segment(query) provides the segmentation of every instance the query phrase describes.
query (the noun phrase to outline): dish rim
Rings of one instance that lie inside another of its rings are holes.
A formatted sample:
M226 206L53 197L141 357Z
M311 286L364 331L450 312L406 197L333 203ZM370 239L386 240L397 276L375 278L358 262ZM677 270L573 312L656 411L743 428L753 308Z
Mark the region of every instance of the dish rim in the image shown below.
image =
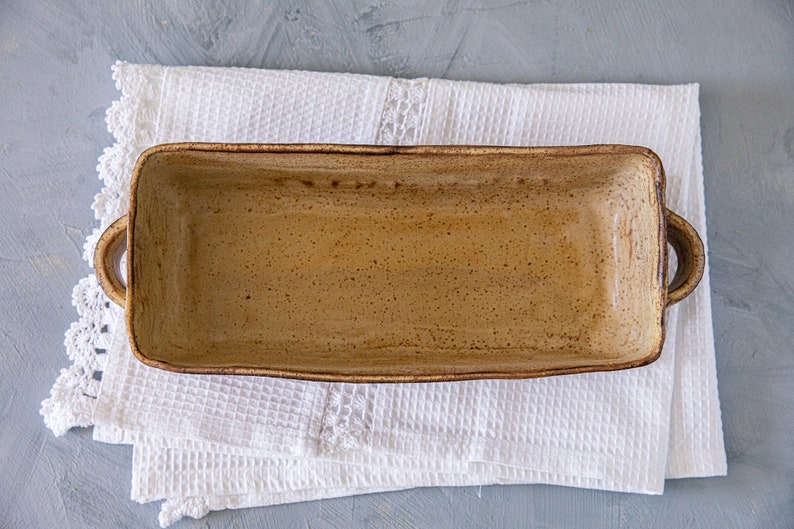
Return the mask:
M667 295L668 259L665 196L666 177L660 157L648 147L618 144L600 144L573 146L552 146L530 147L455 145L390 146L327 144L320 143L298 144L221 143L181 142L156 145L145 150L136 161L130 184L130 207L127 219L127 292L125 304L125 321L133 354L144 364L172 372L199 374L255 375L318 381L370 383L440 382L482 379L522 379L592 372L623 370L647 365L659 359L665 340ZM572 367L514 370L509 372L484 370L475 372L455 373L351 374L330 373L322 370L282 369L245 365L214 366L187 366L148 356L139 346L134 321L136 308L134 267L135 257L133 241L139 204L137 189L147 163L160 153L216 152L232 154L330 154L374 156L435 155L477 156L482 155L525 155L535 157L572 157L598 155L639 155L648 159L655 170L654 178L658 227L659 257L657 261L657 277L660 291L659 300L660 328L658 344L642 358L618 362L604 362Z

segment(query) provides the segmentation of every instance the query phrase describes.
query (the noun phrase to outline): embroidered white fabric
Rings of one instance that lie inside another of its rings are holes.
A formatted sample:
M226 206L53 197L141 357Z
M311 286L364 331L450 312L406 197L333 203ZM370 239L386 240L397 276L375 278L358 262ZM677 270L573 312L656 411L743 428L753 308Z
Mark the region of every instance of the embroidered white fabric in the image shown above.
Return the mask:
M425 107L425 103L427 95L427 79L412 80L394 79L390 82L383 108L383 115L378 132L375 143L383 145L407 145L418 144L422 127L422 111Z
M328 454L357 449L365 449L369 447L370 435L372 428L373 409L376 386L369 384L356 384L334 383L329 385L328 392L328 401L326 405L319 439L322 452Z
M211 510L288 502L419 486L535 482L660 494L665 477L719 475L726 471L719 409L707 273L695 294L668 313L668 337L662 357L651 366L633 370L526 381L475 381L462 383L374 385L313 383L263 378L177 375L142 366L129 352L122 310L108 303L93 274L79 282L72 297L79 317L66 334L66 348L73 365L62 371L41 411L46 423L58 436L75 426L95 425L94 438L101 441L134 444L133 498L142 501L165 499L159 521L165 526L184 516L200 517ZM705 224L697 86L599 85L496 85L421 79L403 80L356 75L215 68L170 68L116 63L113 74L122 96L108 111L108 127L117 140L99 159L98 172L105 185L92 204L101 227L87 238L85 257L90 265L98 234L127 209L129 176L138 154L155 143L182 141L544 145L595 143L626 143L650 146L663 158L668 175L668 205L689 219L705 238Z

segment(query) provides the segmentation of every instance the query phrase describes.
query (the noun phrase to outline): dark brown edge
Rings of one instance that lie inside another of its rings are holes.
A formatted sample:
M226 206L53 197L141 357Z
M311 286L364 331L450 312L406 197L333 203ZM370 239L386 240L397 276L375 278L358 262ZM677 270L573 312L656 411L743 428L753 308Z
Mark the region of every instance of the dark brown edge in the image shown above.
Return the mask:
M678 258L676 273L670 281L667 291L667 308L682 301L694 291L702 279L705 269L706 254L703 242L695 228L681 216L668 209L665 213L667 230L667 241L674 250Z
M126 288L120 279L120 259L125 249L122 245L122 240L126 241L127 215L123 215L110 224L100 236L95 247L93 259L96 277L103 291L110 301L124 308L126 304Z
M658 360L665 340L665 313L667 293L667 244L665 212L665 192L666 178L662 163L657 154L647 147L618 144L601 144L574 146L516 147L455 145L391 146L324 144L246 144L185 142L156 145L145 150L138 158L131 177L127 237L127 292L125 318L132 351L136 358L147 365L169 371L190 374L217 374L267 376L314 381L330 381L364 383L394 383L459 381L479 379L523 379L572 374L613 371L645 366ZM145 355L139 348L132 323L135 309L134 296L134 247L132 243L137 212L137 187L143 168L152 156L163 153L189 151L243 153L301 153L379 155L429 154L462 155L525 154L543 157L552 156L579 156L613 154L635 154L647 157L656 169L655 181L659 227L659 251L658 270L660 289L660 338L658 347L647 356L637 360L615 364L599 364L569 368L507 373L486 371L460 374L351 375L235 366L196 368L154 359Z

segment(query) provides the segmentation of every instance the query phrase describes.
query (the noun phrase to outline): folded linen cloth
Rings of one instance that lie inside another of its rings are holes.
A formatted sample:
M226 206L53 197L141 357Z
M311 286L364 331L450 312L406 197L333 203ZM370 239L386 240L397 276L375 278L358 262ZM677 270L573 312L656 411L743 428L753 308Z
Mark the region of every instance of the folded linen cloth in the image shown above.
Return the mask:
M700 287L686 301L668 310L667 338L661 358L651 366L619 372L586 374L520 381L495 380L424 384L362 385L297 381L258 377L198 376L164 372L139 363L130 353L121 309L108 305L93 275L79 282L73 298L81 319L67 332L67 348L76 365L63 371L42 409L47 424L58 434L75 425L95 424L96 440L134 444L133 498L140 501L165 500L160 522L165 525L184 515L200 516L213 509L262 505L421 486L502 483L547 483L633 492L662 493L665 478L725 474L726 466L717 393L708 270ZM108 110L108 126L118 142L101 156L98 170L106 185L93 204L102 229L127 210L129 177L137 155L151 144L181 141L296 143L547 145L618 143L646 145L658 153L666 166L668 206L689 219L706 240L697 85L661 86L614 84L556 85L502 85L422 79L406 80L358 75L215 68L142 66L117 62L113 73L123 97ZM85 244L89 263L99 230ZM101 383L92 375L102 370Z

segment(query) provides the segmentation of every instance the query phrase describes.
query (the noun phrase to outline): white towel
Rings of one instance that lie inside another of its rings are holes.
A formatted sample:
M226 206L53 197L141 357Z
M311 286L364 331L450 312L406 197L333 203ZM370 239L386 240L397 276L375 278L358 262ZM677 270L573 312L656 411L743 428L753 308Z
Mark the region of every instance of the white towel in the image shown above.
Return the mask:
M718 400L708 272L694 294L668 311L667 340L660 359L650 366L630 370L519 381L494 380L423 384L364 385L310 382L256 377L181 375L150 368L136 361L129 350L121 309L107 304L93 275L79 282L73 299L81 317L67 333L67 348L76 365L63 371L42 409L47 424L58 434L73 426L94 424L96 440L134 444L132 495L138 502L165 499L160 520L164 526L186 515L201 516L210 510L280 503L421 486L503 483L544 483L654 494L662 493L665 478L724 475L726 464ZM101 156L98 170L106 185L93 204L102 229L127 211L129 178L137 155L151 144L180 141L299 143L546 145L621 143L648 146L660 155L667 171L667 206L690 220L706 241L697 85L660 86L617 84L549 85L503 85L423 79L407 80L357 75L218 68L141 66L117 62L113 72L123 97L108 110L108 125L118 142ZM89 262L99 230L85 244ZM92 374L102 370L101 383Z

